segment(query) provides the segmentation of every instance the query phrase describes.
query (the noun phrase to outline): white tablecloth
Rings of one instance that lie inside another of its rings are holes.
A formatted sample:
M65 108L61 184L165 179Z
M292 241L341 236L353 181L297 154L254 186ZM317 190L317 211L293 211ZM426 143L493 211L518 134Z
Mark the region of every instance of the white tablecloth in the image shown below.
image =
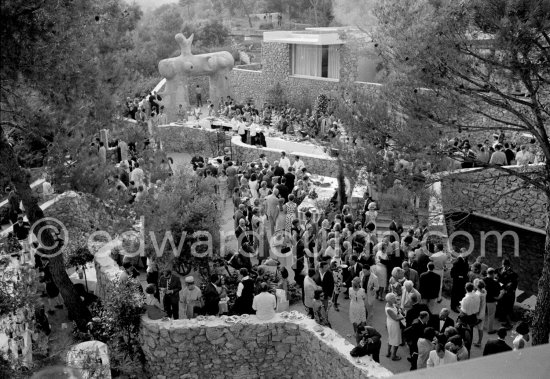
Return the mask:
M93 265L94 264L90 264L85 268L86 280L83 275L83 277L79 279L78 272L75 272L69 276L73 284L82 283L86 288L86 283L87 281L88 291L95 293L97 282L96 271Z

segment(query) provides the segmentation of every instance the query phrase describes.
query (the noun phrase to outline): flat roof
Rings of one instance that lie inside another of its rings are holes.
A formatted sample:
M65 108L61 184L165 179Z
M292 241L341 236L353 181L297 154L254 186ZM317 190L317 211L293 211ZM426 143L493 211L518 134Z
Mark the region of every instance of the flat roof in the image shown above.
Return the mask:
M327 28L327 30L320 30L319 29L300 31L271 31L263 33L263 42L270 42L290 44L323 45L340 45L345 43L339 37L337 29L333 28Z

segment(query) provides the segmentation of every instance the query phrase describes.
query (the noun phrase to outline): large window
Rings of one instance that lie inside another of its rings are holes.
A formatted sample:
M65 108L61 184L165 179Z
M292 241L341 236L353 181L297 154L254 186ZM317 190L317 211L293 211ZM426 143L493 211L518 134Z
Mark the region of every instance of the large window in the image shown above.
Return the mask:
M295 75L315 77L335 79L339 79L340 65L339 45L291 45L291 60L292 74Z

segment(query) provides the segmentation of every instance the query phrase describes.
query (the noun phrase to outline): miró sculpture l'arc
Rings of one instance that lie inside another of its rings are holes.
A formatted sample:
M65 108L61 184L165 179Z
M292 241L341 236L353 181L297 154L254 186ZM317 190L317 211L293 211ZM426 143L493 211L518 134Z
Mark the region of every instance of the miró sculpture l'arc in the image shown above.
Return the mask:
M189 78L197 76L209 76L209 97L215 105L217 104L220 98L230 95L229 80L229 75L234 65L234 59L232 55L226 51L195 55L191 54L191 47L194 35L193 34L187 39L183 34L179 33L174 37L180 47L181 51L180 56L161 60L158 66L160 74L166 79L165 90L160 94L163 98L163 102L167 116L169 121L175 121L180 103L184 109L188 109L190 104L188 90Z

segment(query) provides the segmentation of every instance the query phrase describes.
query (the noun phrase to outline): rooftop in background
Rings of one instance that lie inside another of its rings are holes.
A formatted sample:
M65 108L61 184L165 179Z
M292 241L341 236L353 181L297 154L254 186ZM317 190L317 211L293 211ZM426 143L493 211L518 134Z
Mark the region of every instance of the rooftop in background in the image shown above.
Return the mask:
M350 27L311 27L304 30L273 31L263 32L263 42L270 42L291 44L322 45L335 45L346 44L345 40L341 39L341 34L344 32L348 34L352 34L355 38L363 38L366 40L370 40L367 34L356 28Z

